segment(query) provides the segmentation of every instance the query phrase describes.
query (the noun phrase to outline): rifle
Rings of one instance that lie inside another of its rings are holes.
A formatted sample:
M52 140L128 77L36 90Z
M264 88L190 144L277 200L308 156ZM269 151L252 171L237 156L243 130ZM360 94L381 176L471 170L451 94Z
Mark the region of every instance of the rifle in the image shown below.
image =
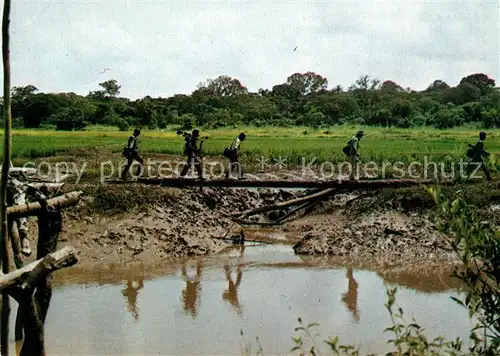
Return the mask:
M202 148L204 141L208 139L208 136L203 137L200 141L200 143L199 147L198 152L200 159L202 158Z

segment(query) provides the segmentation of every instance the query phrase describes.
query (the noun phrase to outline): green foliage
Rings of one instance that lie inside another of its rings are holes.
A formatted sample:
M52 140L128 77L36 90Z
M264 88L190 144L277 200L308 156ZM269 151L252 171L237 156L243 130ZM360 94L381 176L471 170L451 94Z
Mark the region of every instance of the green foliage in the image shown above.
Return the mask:
M130 126L166 129L168 125L179 125L188 127L187 117L191 119L191 126L202 128L234 127L240 124L258 126L284 126L303 125L316 128L341 124L368 125L405 128L426 125L432 125L441 129L455 127L470 121L488 127L499 127L500 93L495 87L495 81L483 74L473 74L463 78L456 87L452 87L440 80L435 80L426 90L418 92L405 88L390 80L383 81L362 74L346 91L337 85L328 90L328 79L314 72L293 73L282 83L273 86L271 90L260 89L255 93L249 92L239 79L223 75L200 84L190 95L179 94L168 98L153 98L149 96L133 101L119 97L121 86L113 79L98 84L103 89L91 92L85 97L70 93L37 93L37 88L31 85L12 88L13 118L22 118L25 128L37 128L48 123L52 115L74 106L83 112L84 121L96 125L109 125L112 117L116 115L121 118L134 117L135 122L129 122ZM114 127L119 122L115 119Z
M49 123L56 125L56 130L66 130L64 131L80 130L84 128L88 124L85 120L84 114L82 110L74 107L65 108L52 115L49 119Z
M121 131L128 131L129 127L130 127L129 123L126 119L120 118L116 123L116 125L119 129Z
M462 262L463 268L455 272L455 276L464 282L468 288L468 293L464 301L456 300L460 304L469 309L471 316L475 316L478 324L471 334L474 343L470 350L471 354L490 355L500 355L500 235L497 229L488 222L481 219L478 210L467 202L469 198L461 190L451 197L443 194L436 188L428 188L438 207L437 213L439 222L438 229L452 236L450 243Z
M482 114L482 122L485 128L496 128L500 127L500 114L498 109L492 108Z
M391 288L387 290L388 301L385 305L389 313L393 325L384 330L393 334L394 338L388 341L389 344L393 344L396 350L391 354L400 355L416 356L423 355L441 355L445 354L452 355L458 355L462 347L462 342L458 339L454 341L446 341L443 337L439 337L429 340L425 334L423 328L417 324L415 319L413 318L411 323L405 322L403 309L399 308L395 311L395 299L397 288Z

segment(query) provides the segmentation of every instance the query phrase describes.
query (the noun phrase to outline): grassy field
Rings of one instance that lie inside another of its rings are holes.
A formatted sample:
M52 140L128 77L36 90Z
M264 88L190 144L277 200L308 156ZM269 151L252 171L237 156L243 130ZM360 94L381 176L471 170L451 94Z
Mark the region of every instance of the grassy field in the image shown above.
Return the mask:
M270 158L286 158L289 164L301 164L302 158L309 159L316 158L316 162L333 161L342 161L347 160L341 149L356 131L356 127L336 127L329 129L330 133L325 135L324 130L312 130L298 127L289 129L281 128L258 128L224 129L200 132L210 138L203 145L204 156L220 156L223 150L241 130L245 130L248 139L242 144L243 157L249 162L254 161L262 156ZM399 129L365 128L365 136L361 142L362 160L380 162L385 160L406 162L426 156L435 160L455 160L464 155L468 143L476 143L478 131L469 129L455 129L444 131L432 129ZM89 148L98 148L113 154L120 153L130 132L122 132L107 128L92 128L86 131L76 132L62 132L39 130L13 130L13 159L24 160L70 154L75 151L82 153ZM183 139L173 131L150 131L144 130L139 141L141 153L146 157L148 153L181 155L183 150ZM500 154L500 133L490 132L485 146L491 153ZM307 130L307 135L302 133Z

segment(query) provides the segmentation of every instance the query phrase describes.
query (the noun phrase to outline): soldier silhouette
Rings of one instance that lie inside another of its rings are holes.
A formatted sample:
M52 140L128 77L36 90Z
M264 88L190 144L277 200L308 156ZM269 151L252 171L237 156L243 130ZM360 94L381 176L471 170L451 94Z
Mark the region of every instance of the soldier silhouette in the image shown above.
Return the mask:
M346 304L347 308L351 311L356 321L359 321L359 313L357 303L357 294L358 284L354 278L353 274L353 270L350 266L347 270L346 276L348 279L348 291L342 295L342 301Z

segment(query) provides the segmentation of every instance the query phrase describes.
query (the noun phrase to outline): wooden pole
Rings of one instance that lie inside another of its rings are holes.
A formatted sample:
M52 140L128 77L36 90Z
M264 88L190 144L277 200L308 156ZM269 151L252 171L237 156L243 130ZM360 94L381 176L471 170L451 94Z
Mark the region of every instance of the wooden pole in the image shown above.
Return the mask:
M3 66L3 100L4 136L4 150L3 157L2 176L0 188L1 222L1 234L0 236L2 272L8 275L10 266L8 259L8 231L7 208L7 182L11 159L11 126L10 65L9 34L10 16L11 0L4 0L2 27L2 44ZM2 291L2 305L0 321L1 332L0 333L0 353L3 355L9 355L9 349L8 345L9 339L9 324L10 306L8 293Z
M38 202L32 202L30 203L12 206L7 208L7 214L9 218L13 218L24 217L39 214L42 210L42 205ZM74 191L60 196L49 199L46 202L48 206L56 206L60 208L64 208L78 204L82 191Z

